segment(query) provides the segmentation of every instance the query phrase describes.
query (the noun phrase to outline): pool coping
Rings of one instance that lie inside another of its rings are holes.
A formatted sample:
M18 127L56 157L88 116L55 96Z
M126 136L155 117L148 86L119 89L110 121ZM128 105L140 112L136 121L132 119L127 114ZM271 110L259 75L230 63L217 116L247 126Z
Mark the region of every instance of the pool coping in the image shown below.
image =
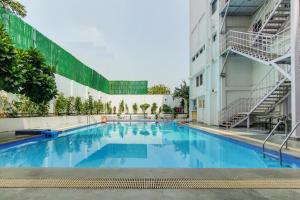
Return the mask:
M96 189L160 189L161 185L154 185L166 181L174 181L175 186L166 186L166 188L173 189L243 189L287 189L292 188L300 189L300 174L298 169L74 169L58 168L47 169L43 168L29 169L0 169L0 188L57 188ZM152 180L153 186L138 185ZM184 186L187 183L198 186ZM231 187L225 184L233 184ZM105 185L103 188L99 184Z

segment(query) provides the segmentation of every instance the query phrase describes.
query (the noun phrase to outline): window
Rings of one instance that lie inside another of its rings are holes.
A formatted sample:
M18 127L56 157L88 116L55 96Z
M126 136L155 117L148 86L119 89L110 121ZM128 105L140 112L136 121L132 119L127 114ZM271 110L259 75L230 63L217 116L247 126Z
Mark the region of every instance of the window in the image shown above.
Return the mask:
M213 0L212 4L211 2L212 16L214 14L217 9L217 0Z
M196 87L199 87L199 76L197 76L196 79Z
M214 34L212 40L213 38L213 42L215 42L217 38L217 34L216 33Z
M200 86L204 85L203 84L203 75L202 73L199 77L200 81Z

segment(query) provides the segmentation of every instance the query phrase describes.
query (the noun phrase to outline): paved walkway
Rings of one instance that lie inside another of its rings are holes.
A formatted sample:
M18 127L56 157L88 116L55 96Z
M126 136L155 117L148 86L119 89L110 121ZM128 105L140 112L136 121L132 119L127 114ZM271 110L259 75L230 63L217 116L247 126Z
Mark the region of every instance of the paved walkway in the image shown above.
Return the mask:
M130 190L122 189L106 189L102 190L96 189L51 189L18 188L14 189L0 189L0 199L19 200L27 199L30 200L36 200L71 199L76 200L87 199L91 200L96 199L107 199L112 200L137 199L148 200L179 199L190 200L207 199L212 200L217 199L240 200L264 200L268 199L277 200L285 200L283 199L295 200L300 198L300 190L294 189L278 189L274 190L268 189L181 189L166 189L148 190L134 189ZM59 177L86 178L96 177L107 178L178 178L193 179L197 178L205 180L248 180L285 179L296 180L300 178L300 174L298 170L284 169L206 169L168 169L164 170L144 169L117 169L113 170L89 169L28 169L17 170L11 169L0 169L0 178L35 178L37 177L50 179Z
M220 127L214 126L208 126L204 124L198 123L190 123L189 126L212 133L229 137L249 143L259 146L262 146L263 143L267 136L268 136L269 132L255 129L240 128L236 128L228 129ZM271 137L266 147L276 150L278 150L286 135L282 133L278 133ZM292 139L288 141L289 149L287 150L283 149L288 153L295 154L295 155L300 157L300 141L292 140Z

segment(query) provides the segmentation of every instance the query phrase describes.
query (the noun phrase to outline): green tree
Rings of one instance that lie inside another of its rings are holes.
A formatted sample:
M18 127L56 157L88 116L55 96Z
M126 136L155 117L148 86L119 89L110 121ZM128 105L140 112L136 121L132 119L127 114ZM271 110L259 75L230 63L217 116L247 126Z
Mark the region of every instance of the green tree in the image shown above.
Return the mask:
M101 100L98 100L96 106L96 113L99 114L103 112L104 110L104 106Z
M114 106L113 109L113 114L116 114L116 106Z
M24 17L25 17L27 13L26 12L25 6L18 2L19 1L13 0L0 0L0 7L2 7L7 10L19 16Z
M164 104L162 108L163 113L173 113L173 109L169 106L165 104Z
M21 68L17 66L18 56L13 44L10 38L6 32L4 27L1 23L0 26L0 90L4 90L4 91L16 94L19 93L21 87L25 82L24 73L25 73Z
M135 102L132 106L132 107L134 114L137 114L138 110L138 106Z
M151 114L156 114L157 109L158 107L156 103L153 103L151 107Z
M82 101L80 97L76 97L75 99L74 108L76 112L77 115L81 114L82 110Z
M93 114L94 106L93 102L93 98L90 94L87 101L88 103L88 114L91 114L89 115Z
M140 108L141 108L144 115L145 115L147 110L150 106L150 105L146 103L141 105L140 104Z
M60 93L57 97L54 104L54 111L56 115L62 115L66 113L66 99L62 93Z
M66 103L66 114L68 115L72 115L70 114L74 113L75 109L75 98L73 97L69 97L65 99Z
M158 85L156 85L152 87L151 86L148 90L148 94L159 95L159 94L162 95L166 95L170 94L170 88L169 88L166 86L162 84Z
M45 59L41 53L37 49L31 48L26 51L20 51L20 59L19 66L22 70L24 72L25 82L21 87L20 94L24 95L30 98L30 100L36 103L48 102L52 100L57 94L57 89L55 79L54 72L50 66L45 63Z
M129 111L129 108L127 104L125 104L125 111L128 115Z
M122 100L119 105L118 112L120 114L122 114L125 110L125 108L124 103L125 105L124 100Z
M175 88L173 95L173 98L180 98L184 99L187 103L187 109L189 109L189 87L186 83L186 81L183 81L181 85L180 83L180 86Z

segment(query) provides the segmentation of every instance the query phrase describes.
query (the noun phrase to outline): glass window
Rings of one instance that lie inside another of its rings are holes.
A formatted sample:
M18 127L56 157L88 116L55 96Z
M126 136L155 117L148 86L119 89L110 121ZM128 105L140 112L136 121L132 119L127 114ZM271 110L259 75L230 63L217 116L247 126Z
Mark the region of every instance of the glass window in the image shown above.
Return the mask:
M213 42L215 42L217 38L217 34L214 34L213 37Z
M199 85L199 76L197 76L196 79L196 87L200 86Z
M213 15L217 9L217 0L215 0L211 3L212 15Z
M200 86L204 85L203 84L203 74L201 74L199 80L200 78Z

